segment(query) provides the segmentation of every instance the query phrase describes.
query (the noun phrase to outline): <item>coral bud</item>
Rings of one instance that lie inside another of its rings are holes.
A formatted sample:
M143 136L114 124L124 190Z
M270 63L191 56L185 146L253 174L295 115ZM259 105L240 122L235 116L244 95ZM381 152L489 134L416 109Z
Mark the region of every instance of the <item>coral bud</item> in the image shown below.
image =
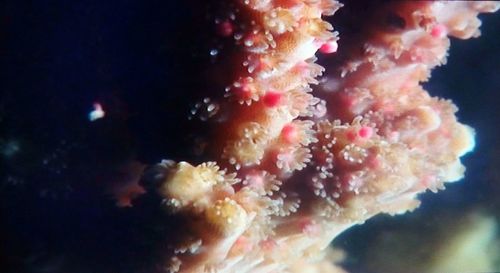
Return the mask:
M295 143L297 142L298 134L296 127L292 123L285 125L282 130L281 133L282 138L288 143Z
M445 25L441 24L436 24L431 30L431 35L435 38L442 38L446 37L447 33L447 29Z
M334 39L323 44L319 49L320 52L324 54L329 54L334 53L337 51L338 47L338 45L336 41Z
M263 101L266 106L271 108L274 107L278 106L280 103L282 98L282 94L280 92L274 91L267 91L263 98Z
M366 139L370 138L373 134L373 128L367 126L363 126L363 127L359 129L358 134L360 138Z

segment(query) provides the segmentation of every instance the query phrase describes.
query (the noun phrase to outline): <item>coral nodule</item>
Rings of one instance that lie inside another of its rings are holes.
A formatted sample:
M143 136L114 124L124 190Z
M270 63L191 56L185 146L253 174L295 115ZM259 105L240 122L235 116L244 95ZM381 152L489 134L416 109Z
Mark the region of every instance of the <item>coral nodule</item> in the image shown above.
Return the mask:
M181 241L170 246L169 258L164 267L168 272L324 272L344 272L332 263L333 254L327 250L330 243L341 232L379 213L400 214L419 206L417 195L427 190L436 191L444 188L445 183L461 180L465 169L459 158L474 148L474 130L456 121L456 105L449 101L433 97L422 88L421 83L429 78L431 69L445 63L451 37L465 39L479 36L479 13L497 11L499 2L486 1L375 1L370 14L346 19L354 30L344 33L333 32L334 26L326 20L344 5L332 0L236 0L217 3L222 15L214 19L216 37L233 48L220 53L222 60L214 64L214 73L222 76L216 79L226 87L206 109L204 119L212 129L203 155L212 160L195 166L185 162L164 161L156 167L163 172L161 181L155 185L167 213L182 216L177 224L179 238L190 238L189 242ZM326 70L315 62L317 50L325 62Z

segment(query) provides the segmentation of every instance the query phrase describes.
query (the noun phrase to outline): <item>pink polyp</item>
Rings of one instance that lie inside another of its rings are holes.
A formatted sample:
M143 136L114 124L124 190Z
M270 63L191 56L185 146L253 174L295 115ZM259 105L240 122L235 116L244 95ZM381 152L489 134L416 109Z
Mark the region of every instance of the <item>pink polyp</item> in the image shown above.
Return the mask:
M447 34L447 29L445 25L441 24L438 24L434 26L431 31L431 35L435 38L444 38Z
M282 95L280 92L273 91L269 91L264 95L263 100L264 104L268 107L275 107L279 105L281 101Z
M338 46L337 42L332 40L333 41L329 41L323 44L319 49L320 52L325 54L329 54L337 52Z
M288 143L294 143L296 142L298 137L298 133L296 127L292 124L288 124L284 126L281 132L281 135L284 140Z
M373 128L367 126L363 126L358 132L359 137L366 139L370 138L373 134Z

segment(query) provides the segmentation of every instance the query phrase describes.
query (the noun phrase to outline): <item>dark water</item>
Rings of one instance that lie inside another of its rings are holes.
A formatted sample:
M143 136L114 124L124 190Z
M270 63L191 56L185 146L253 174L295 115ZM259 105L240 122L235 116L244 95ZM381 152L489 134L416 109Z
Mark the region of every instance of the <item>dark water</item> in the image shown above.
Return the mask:
M186 122L189 110L199 93L198 73L209 58L207 42L199 42L212 26L204 26L194 9L178 1L4 1L0 5L0 127L1 165L0 196L0 272L154 272L152 268L162 258L155 256L166 233L171 233L156 205L141 201L132 209L117 209L107 190L112 181L128 175L122 169L130 162L137 161L152 164L164 158L189 159L188 145L192 142L190 132L193 125ZM90 122L88 116L94 102L99 102L106 112L105 118Z
M190 107L204 92L215 93L222 91L207 89L198 75L210 65L211 40L207 39L213 31L213 26L206 23L203 9L198 10L183 1L131 1L79 1L21 1L7 0L0 3L0 272L153 272L161 260L161 238L173 228L161 218L161 212L147 200L139 200L137 205L129 209L118 209L105 189L118 177L123 176L123 166L136 160L150 165L164 158L193 159L190 148L204 130L199 124L186 122ZM468 168L467 178L437 195L424 195L424 206L414 215L426 215L438 208L465 209L479 205L492 212L499 211L499 203L495 199L500 193L499 95L500 81L499 37L500 15L484 15L483 38L469 41L454 41L447 66L436 70L427 86L432 94L453 99L460 108L459 119L477 129L477 149L464 160ZM336 241L343 247L357 253L347 264L357 269L360 262L356 259L363 256L363 241L378 230L399 224L396 219L371 220L366 226L353 229ZM94 102L99 102L107 112L105 118L92 122L87 118ZM438 221L430 216L426 222Z

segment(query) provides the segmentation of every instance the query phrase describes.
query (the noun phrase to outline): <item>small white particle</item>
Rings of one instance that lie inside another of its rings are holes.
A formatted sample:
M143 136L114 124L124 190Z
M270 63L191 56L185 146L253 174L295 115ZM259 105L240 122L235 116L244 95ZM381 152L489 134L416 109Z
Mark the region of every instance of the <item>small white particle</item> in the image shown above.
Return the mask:
M94 103L93 105L94 109L88 115L88 117L90 121L94 121L98 119L103 118L105 115L105 113L103 109L101 104L99 103Z

